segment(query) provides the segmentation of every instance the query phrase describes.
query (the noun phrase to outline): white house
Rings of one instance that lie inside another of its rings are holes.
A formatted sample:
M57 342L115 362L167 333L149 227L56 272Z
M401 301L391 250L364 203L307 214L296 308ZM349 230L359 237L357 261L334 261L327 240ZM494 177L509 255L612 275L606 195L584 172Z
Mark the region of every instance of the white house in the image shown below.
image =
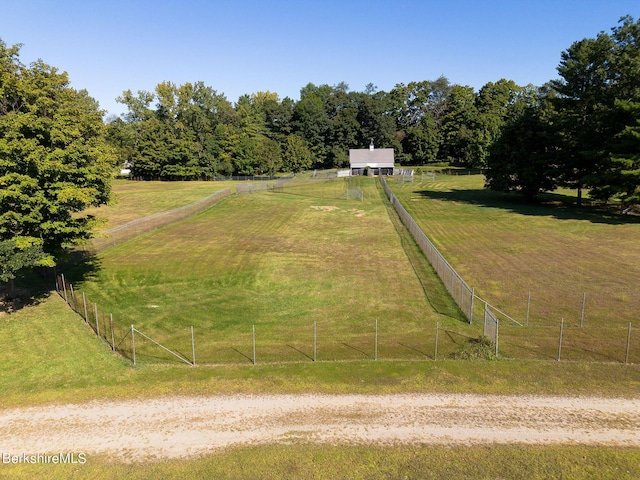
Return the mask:
M394 171L394 148L389 148L375 149L372 141L368 149L350 149L349 152L351 175L362 175L368 167L370 173L374 175L393 175Z

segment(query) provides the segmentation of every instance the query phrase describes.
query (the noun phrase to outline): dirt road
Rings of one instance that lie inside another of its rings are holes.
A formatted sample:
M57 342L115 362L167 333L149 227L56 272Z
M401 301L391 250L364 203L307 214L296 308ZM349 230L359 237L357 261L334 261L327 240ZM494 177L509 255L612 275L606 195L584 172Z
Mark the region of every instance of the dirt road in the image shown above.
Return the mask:
M166 397L154 399L23 408L0 410L0 453L13 455L64 452L107 455L125 461L143 461L158 458L172 458L196 455L231 446L276 442L308 441L335 444L371 443L384 445L403 444L451 444L506 443L542 444L559 443L640 446L640 399L610 399L587 397L498 396L443 394L408 394L404 395L290 395L186 397Z

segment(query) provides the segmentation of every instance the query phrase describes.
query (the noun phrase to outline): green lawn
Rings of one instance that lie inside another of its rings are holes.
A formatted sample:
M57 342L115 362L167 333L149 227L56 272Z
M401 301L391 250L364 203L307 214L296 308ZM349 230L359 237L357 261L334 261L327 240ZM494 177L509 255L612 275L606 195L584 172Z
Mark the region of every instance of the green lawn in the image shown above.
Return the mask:
M614 447L497 445L493 446L403 446L399 447L347 446L292 444L242 447L194 459L152 462L132 465L114 464L105 459L89 457L85 465L3 465L0 471L0 478L39 478L43 479L76 478L108 479L115 478L155 479L178 478L257 479L286 479L299 478L321 480L348 479L414 479L418 480L441 479L515 479L522 478L543 480L564 478L577 479L609 479L630 480L640 478L640 453L638 449Z
M640 338L637 314L640 309L640 297L637 293L637 280L640 276L640 221L638 217L617 215L594 207L575 208L570 190L547 195L540 204L524 204L518 196L491 192L483 189L484 176L438 176L435 182L390 183L392 189L422 229L479 296L520 322L530 326L523 330L502 316L501 351L504 355L519 358L553 359L557 357L560 322L564 319L563 359L624 362L629 322L633 324L629 361L640 361ZM475 317L482 319L482 302L476 301ZM586 297L583 317L582 306Z
M117 179L112 182L112 200L109 205L89 209L83 212L97 216L105 220L100 226L100 230L111 228L137 219L190 204L224 188L232 186L233 182L180 181L172 182L153 181L147 182Z
M314 323L316 328L316 356L317 360L385 358L425 359L433 355L436 323L461 333L463 339L478 332L470 331L423 257L415 253L408 237L398 235L394 214L382 200L374 179L364 179L362 187L367 194L363 201L306 196L301 192L274 193L262 192L235 196L199 215L155 231L103 252L93 262L67 272L67 278L74 283L77 296L81 292L103 312L113 313L116 325L116 343L126 335L131 325L152 338L191 357L191 329L193 325L198 363L242 362L253 361L253 331L255 326L257 358L261 361L309 361L314 358ZM167 356L149 343L136 344L138 361L166 361ZM333 194L337 181L312 186ZM442 338L442 352L457 345ZM378 352L375 345L376 321L378 326Z
M521 319L523 305L502 292L512 285L532 291L536 309L531 311L531 324L550 331L546 354L517 357L523 360L465 361L445 359L479 333L479 327L464 325L412 244L384 203L375 197L379 190L365 184L365 202L307 198L300 192L244 195L225 200L197 217L146 235L108 251L69 275L106 312L113 310L122 329L133 323L190 353L189 326L195 325L198 359L223 362L214 366L189 367L170 360L148 346L137 367L111 351L55 293L12 313L0 313L0 407L179 394L205 395L231 393L364 393L457 392L505 394L637 396L640 389L640 364L621 365L617 349L612 362L554 361L555 325L542 311L556 312L548 276L520 278L530 261L545 266L540 258L527 256L545 236L582 242L582 248L626 245L629 254L638 251L629 238L637 232L637 223L598 220L592 214L525 206L512 207L483 197L480 190L465 198L464 190L478 190L478 178L438 177L438 186L405 184L396 190L418 218L432 222L437 235L425 230L481 294ZM194 459L120 465L107 458L90 458L86 466L2 465L0 478L161 478L192 477L235 478L353 478L639 478L640 449L568 446L364 447L294 444L238 448ZM599 289L627 289L627 273L600 268ZM508 272L514 278L486 275L492 251L504 272L512 260L520 258L520 267ZM576 256L556 253L549 271L564 271L557 262L582 269ZM593 327L599 310L590 300L596 293L588 291L586 326ZM318 325L318 362L310 361L312 322ZM250 327L257 327L258 364L250 365L251 348ZM435 322L441 324L438 362L432 360ZM379 360L373 361L374 320L379 319ZM510 254L505 244L510 229L513 238L532 237L532 242L514 243ZM485 267L473 267L469 246L490 251L477 253ZM612 331L619 332L630 319L611 319ZM383 287L394 293L388 297L369 294ZM550 241L539 246L541 258L549 255ZM637 261L631 258L621 267L637 268ZM582 296L578 287L577 308L579 314ZM215 349L206 352L206 341Z
M433 392L508 394L591 395L637 397L640 387L640 365L543 361L382 360L360 359L347 362L311 361L251 365L247 363L192 367L177 363L144 363L134 368L130 362L113 353L105 342L98 339L77 315L71 311L56 293L41 299L37 305L28 306L10 314L0 313L0 356L3 367L0 371L1 408L51 403L78 402L100 399L142 398L163 395L206 395L232 393L381 393Z

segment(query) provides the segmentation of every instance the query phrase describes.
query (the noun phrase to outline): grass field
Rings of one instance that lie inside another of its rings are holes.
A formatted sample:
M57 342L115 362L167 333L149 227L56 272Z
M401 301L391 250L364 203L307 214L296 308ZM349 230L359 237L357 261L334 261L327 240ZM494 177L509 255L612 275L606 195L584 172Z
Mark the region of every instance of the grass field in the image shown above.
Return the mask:
M216 334L213 353L200 352L205 339L196 337L199 358L231 362L212 367L192 368L168 361L151 348L138 367L110 351L56 295L36 297L37 302L10 314L0 313L1 407L178 394L201 395L232 393L353 393L468 392L472 393L637 396L640 386L640 364L535 361L531 360L459 361L444 358L480 331L461 322L447 298L439 295L436 281L383 202L379 202L377 189L364 185L365 201L322 201L299 194L254 194L227 199L203 214L115 248L68 275L94 298L104 311L115 310L117 322L146 326L190 353L188 326L194 324L198 336L207 330ZM291 471L303 478L533 478L638 478L639 449L571 446L399 447L342 447L299 444L239 448L196 459L120 465L95 457L85 466L2 465L0 478L150 478L201 477L224 478L291 478ZM536 244L512 244L512 256L506 255L508 231L518 240L518 229L548 221L550 234L567 241L590 237L638 251L628 237L638 232L633 222L598 221L587 212L582 218L564 208L535 214L521 213L524 207L481 197L464 200L464 190L478 190L478 178L438 177L438 185L405 185L396 190L416 217L427 205L436 208L423 216L439 224L440 238L424 229L483 296L520 319L524 306L502 292L510 285L525 298L529 288L533 293L532 325L551 325L557 310L550 305L554 292L544 274L527 283L518 269L506 270L519 248L529 252ZM483 276L486 268L474 267L468 254L473 243L493 250L505 275ZM459 343L444 344L439 361L426 361L432 353L434 322L442 324L441 342L459 333ZM310 361L312 321L319 326L318 359L349 358L349 362ZM393 321L393 328L380 321L380 361L372 361L374 319ZM257 325L259 364L249 367L251 326ZM368 293L382 285L406 300L406 306ZM567 320L576 324L582 300L582 284L578 283L575 306L568 308ZM597 319L593 291L588 290L586 325L591 328ZM389 338L406 325L410 349ZM299 327L300 336L279 330L270 318ZM554 259L548 270L562 272L563 254L550 257L541 250L540 256ZM600 288L615 282L606 268L601 270ZM631 318L612 319L610 330L619 331ZM279 358L285 350L291 362L267 363L268 358ZM322 330L332 332L331 344L319 342ZM484 225L483 229L464 235L462 226ZM630 280L623 271L619 288L626 289ZM537 273L526 266L534 259L522 259L524 272ZM553 347L546 356L534 357L552 361ZM637 256L626 263L637 270ZM636 297L629 291L627 303L634 304ZM295 295L299 285L307 295ZM335 319L326 307L339 311ZM388 285L378 272L390 276ZM356 288L367 292L353 297ZM524 230L528 239L536 230ZM270 344L276 353L264 353ZM213 324L212 317L227 319ZM370 243L379 247L363 250Z
M203 181L175 182L145 182L117 179L112 184L113 197L111 203L100 207L87 209L84 213L94 215L105 220L98 228L102 230L118 226L137 219L190 204L226 187L232 186L234 182L207 182Z
M140 237L95 259L99 268L74 286L116 319L116 342L125 337L131 324L155 340L191 359L191 331L194 326L197 363L246 362L267 362L383 358L434 359L437 322L439 358L472 351L471 342L481 334L482 302L476 301L475 324L467 327L425 260L382 197L375 179L361 178L350 182L364 192L364 201L345 200L346 181L294 181L281 193L258 192L237 196L195 218ZM640 360L640 336L632 329L627 352L628 328L640 304L632 289L634 275L640 274L640 249L633 242L640 224L632 217L622 217L588 209L579 210L558 202L570 200L565 194L549 197L556 203L526 206L512 197L482 190L482 176L439 176L437 182L392 184L402 202L478 295L528 326L524 329L503 318L500 329L500 356L522 359L557 360L559 352L560 319L564 319L562 338L562 359L575 361L636 362ZM138 361L180 361L146 341L137 343ZM582 318L582 302L586 293L585 314Z
M628 324L632 322L632 334L639 326L637 316L640 309L640 296L637 292L637 280L640 276L640 221L637 217L617 215L595 207L575 208L571 192L565 191L545 196L541 204L525 204L516 196L483 190L484 176L441 176L434 182L390 183L391 188L419 225L478 295L523 324L527 323L527 312L529 307L528 328L524 329L503 318L501 325L502 354L519 358L555 359L557 355L560 321L564 319L564 358L579 360L624 361ZM640 335L634 332L631 350L634 361L640 360ZM482 318L482 302L476 302L477 318ZM585 299L584 317L582 306Z
M253 327L260 361L308 361L314 358L313 331L315 323L317 360L346 360L378 357L426 359L434 353L433 341L436 323L453 329L465 326L456 308L424 260L412 250L409 238L400 236L387 205L381 201L379 187L373 179L362 179L363 201L335 198L334 193L345 181L314 184L328 197L307 196L293 188L293 193L255 193L235 196L198 216L142 236L107 251L82 268L94 268L74 287L106 312L113 313L119 327L116 340L125 336L131 325L169 347L191 356L190 326L194 327L198 363L244 362L253 360ZM168 357L156 349L144 351L141 342L136 347L139 359L153 362L157 352L165 362ZM449 343L443 338L442 353L467 339L463 334ZM376 320L378 324L379 349L376 353L375 340ZM70 271L67 278L81 278L80 272Z

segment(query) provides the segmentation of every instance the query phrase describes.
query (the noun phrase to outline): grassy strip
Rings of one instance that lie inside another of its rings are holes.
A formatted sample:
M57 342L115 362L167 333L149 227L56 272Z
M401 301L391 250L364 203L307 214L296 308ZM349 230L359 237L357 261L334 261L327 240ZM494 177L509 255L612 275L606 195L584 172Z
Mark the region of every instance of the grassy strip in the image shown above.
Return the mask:
M523 361L466 361L446 360L394 361L302 362L249 365L230 365L194 367L175 365L147 365L137 368L111 352L104 342L97 339L79 317L71 312L61 299L53 295L36 306L24 308L12 314L0 316L0 356L3 367L0 373L0 388L3 407L109 399L143 398L164 395L212 395L230 393L352 393L457 392L499 394L593 395L635 397L640 389L640 365L624 365L613 363L594 363Z
M520 445L442 446L400 446L396 447L307 445L294 443L289 445L276 445L244 447L192 459L154 462L139 464L113 464L107 459L89 457L84 465L0 465L0 478L39 478L43 479L66 478L70 479L81 478L105 479L116 478L156 479L170 478L263 479L282 479L299 478L323 480L346 479L437 479L466 478L481 479L514 478L542 479L557 478L585 479L600 478L633 479L640 477L640 448L577 446L524 446Z
M106 220L100 227L101 230L111 228L146 216L184 206L203 198L226 187L232 186L234 182L207 182L203 181L173 182L148 181L143 182L127 180L114 180L112 184L113 198L112 202L108 205L90 209L83 213L91 214Z

